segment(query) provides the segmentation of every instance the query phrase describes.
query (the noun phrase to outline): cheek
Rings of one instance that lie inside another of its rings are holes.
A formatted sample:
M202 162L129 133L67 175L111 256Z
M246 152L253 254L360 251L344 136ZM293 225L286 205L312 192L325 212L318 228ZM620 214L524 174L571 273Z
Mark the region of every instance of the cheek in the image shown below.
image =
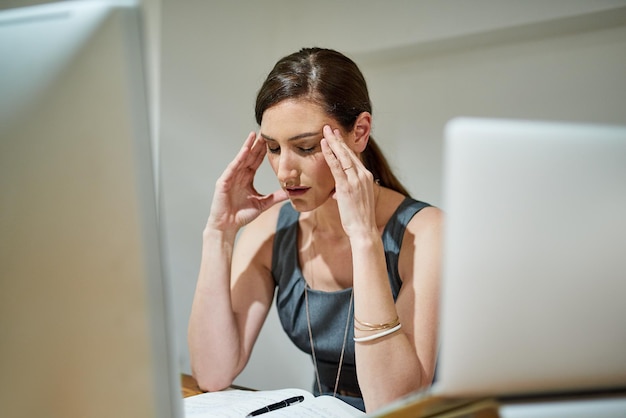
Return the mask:
M316 175L321 182L328 183L326 182L334 184L334 179L331 172L330 168L321 154L320 157L316 160L315 165L315 169Z

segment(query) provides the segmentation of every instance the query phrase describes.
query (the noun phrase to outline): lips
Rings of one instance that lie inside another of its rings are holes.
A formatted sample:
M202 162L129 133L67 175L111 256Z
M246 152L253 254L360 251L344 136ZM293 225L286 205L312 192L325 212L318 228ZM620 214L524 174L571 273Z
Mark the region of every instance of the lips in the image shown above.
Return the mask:
M310 188L308 187L289 187L284 189L287 193L289 197L295 197L300 196L307 192Z

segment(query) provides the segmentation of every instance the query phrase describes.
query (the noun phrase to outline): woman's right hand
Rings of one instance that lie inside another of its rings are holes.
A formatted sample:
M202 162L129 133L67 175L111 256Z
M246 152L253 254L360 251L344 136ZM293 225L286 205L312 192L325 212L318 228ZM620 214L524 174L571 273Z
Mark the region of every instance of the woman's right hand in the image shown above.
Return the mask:
M267 195L262 195L258 193L253 184L255 175L267 152L264 140L255 133L251 131L238 154L218 179L216 184L210 213L206 228L219 230L225 232L235 232L258 217L264 211L276 203L287 199L287 194L281 189Z

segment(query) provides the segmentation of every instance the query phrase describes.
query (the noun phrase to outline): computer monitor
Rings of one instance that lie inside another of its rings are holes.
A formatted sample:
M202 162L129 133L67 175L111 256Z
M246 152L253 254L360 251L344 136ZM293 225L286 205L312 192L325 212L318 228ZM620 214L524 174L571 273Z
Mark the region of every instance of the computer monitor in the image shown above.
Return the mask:
M0 11L0 417L182 417L180 380L175 363L175 343L170 337L171 322L168 309L168 286L161 261L140 23L140 11L137 3L76 1Z

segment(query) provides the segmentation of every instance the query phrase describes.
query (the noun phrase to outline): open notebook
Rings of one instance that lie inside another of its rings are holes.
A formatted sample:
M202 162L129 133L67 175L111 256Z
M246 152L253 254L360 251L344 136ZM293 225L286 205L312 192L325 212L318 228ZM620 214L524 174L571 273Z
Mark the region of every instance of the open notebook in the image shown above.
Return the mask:
M205 393L185 398L184 402L185 418L243 418L254 411L258 411L269 405L275 405L287 399L301 397L302 401L297 402L292 405L259 414L262 418L277 418L281 417L288 418L304 417L319 418L341 418L362 417L364 413L339 399L331 396L321 396L315 397L308 391L296 388L260 391L240 390L228 390L219 392Z
M474 404L479 400L526 399L533 397L578 397L626 390L626 304L623 299L626 294L626 127L532 121L461 118L450 121L445 132L444 209L446 217L440 334L440 350L436 382L429 390L409 396L370 416L421 416Z

